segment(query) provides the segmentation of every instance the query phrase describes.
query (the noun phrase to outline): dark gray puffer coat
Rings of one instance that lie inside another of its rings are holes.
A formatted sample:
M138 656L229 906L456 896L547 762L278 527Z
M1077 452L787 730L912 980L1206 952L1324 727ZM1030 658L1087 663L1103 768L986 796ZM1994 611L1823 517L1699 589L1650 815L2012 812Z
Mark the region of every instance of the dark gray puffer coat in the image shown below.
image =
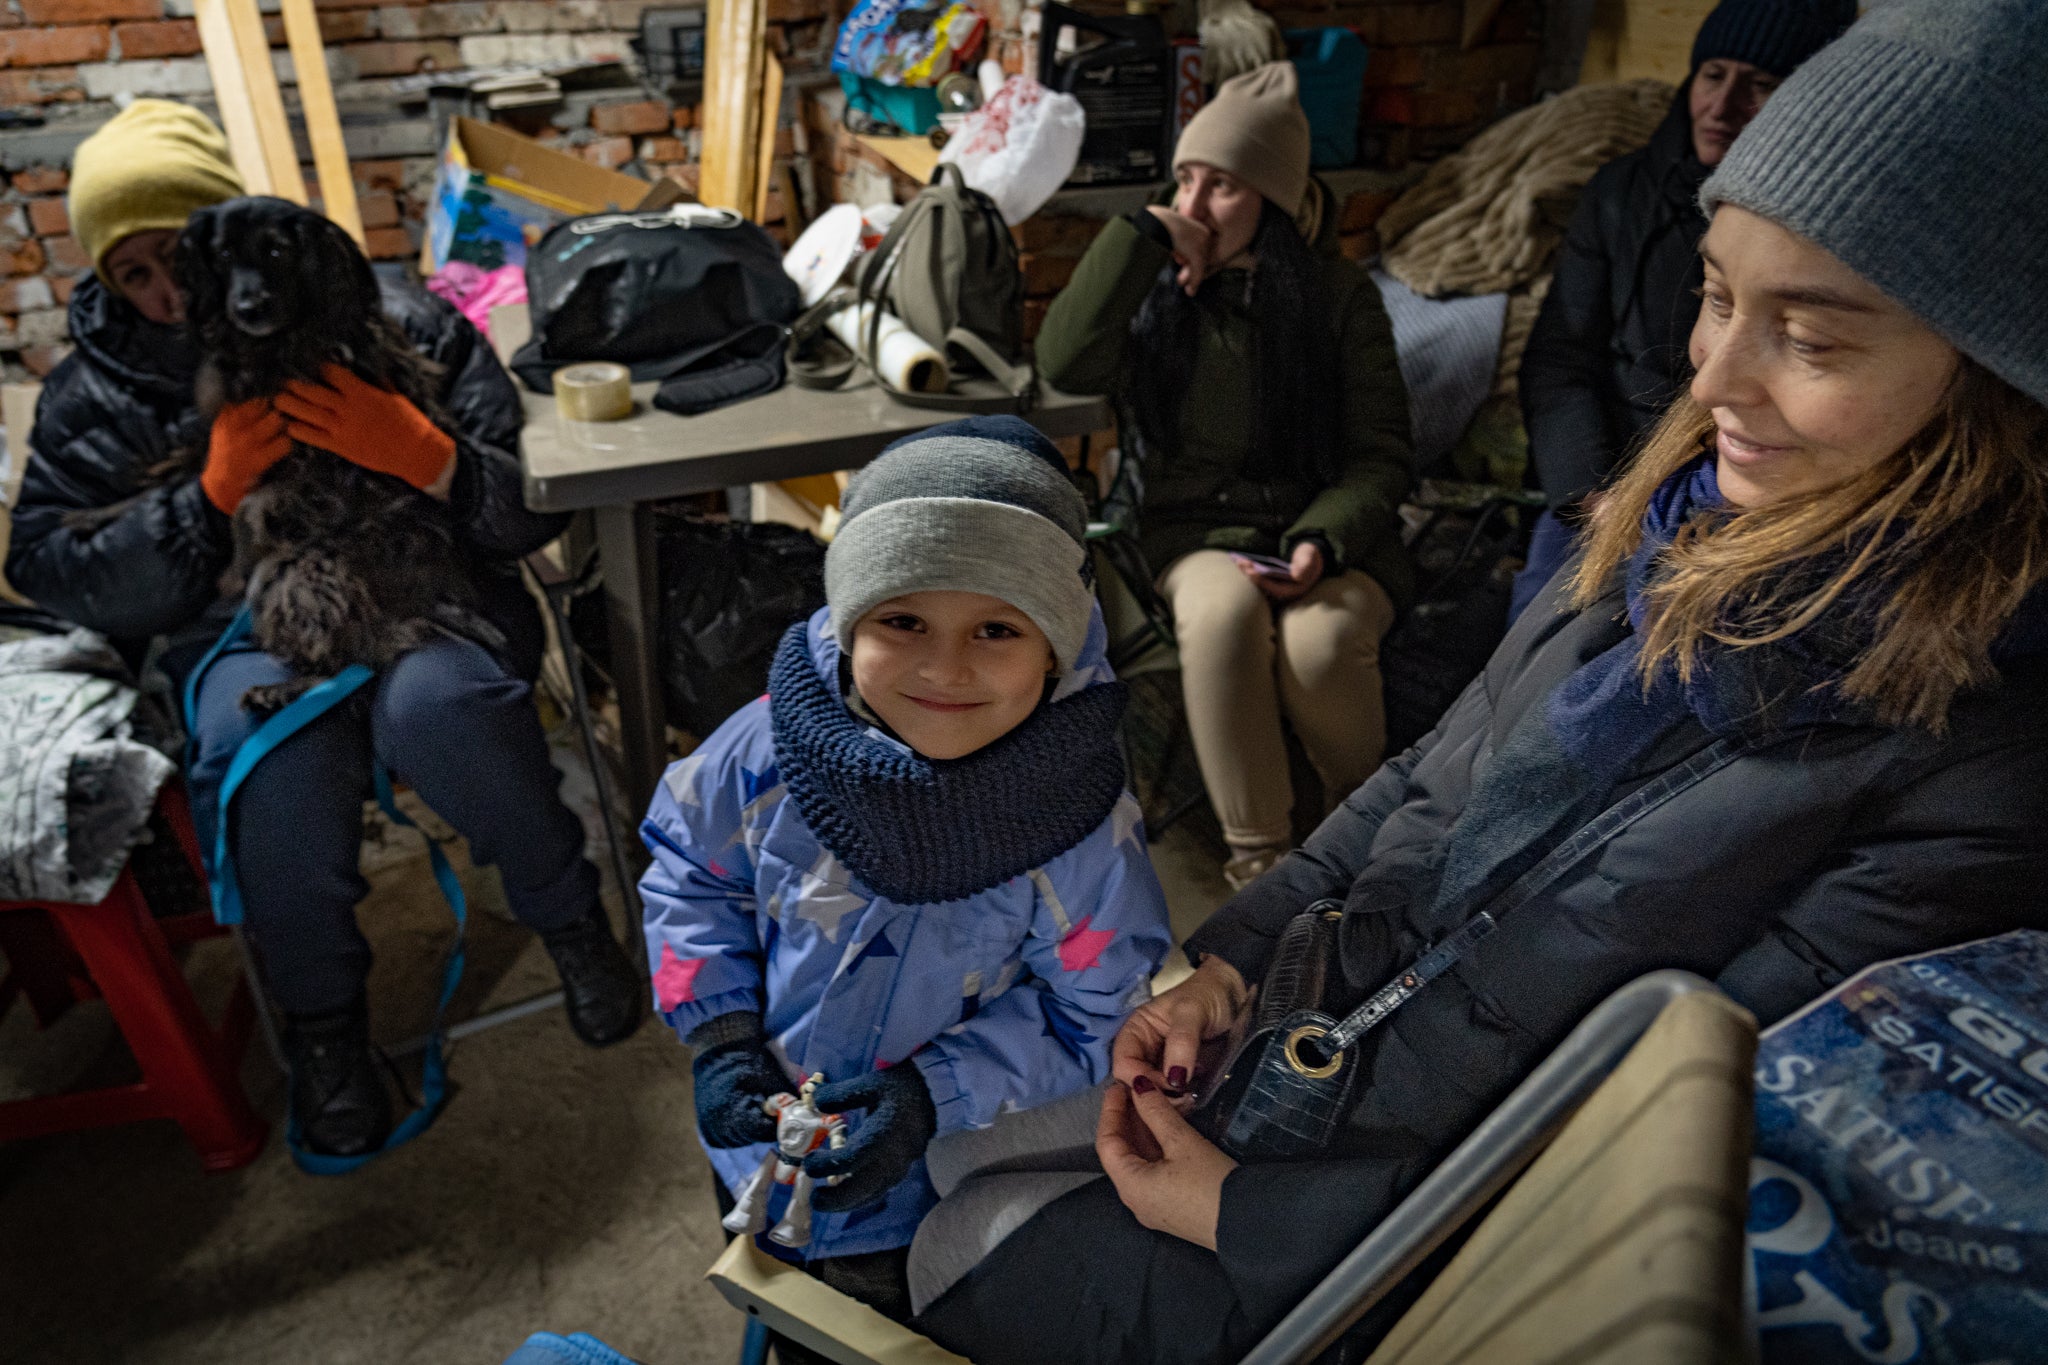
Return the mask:
M6 563L8 581L47 611L105 634L136 652L154 635L170 637L164 663L175 679L196 660L232 617L234 605L220 599L218 583L232 556L231 520L207 502L194 475L151 486L150 470L182 449L204 444L208 429L193 400L195 359L180 329L152 324L90 277L72 298L68 321L77 350L52 372L39 400ZM537 670L540 648L539 615L518 576L516 560L559 534L567 516L533 513L524 506L517 450L523 414L519 393L478 331L449 304L416 288L386 285L384 307L420 352L442 369L440 400L452 420L458 455L448 506L486 613L507 637L507 663L525 677ZM121 517L87 536L65 526L66 513L110 506L146 489Z
M1843 723L1787 732L1662 805L1578 863L1361 1042L1363 1098L1329 1159L1240 1167L1225 1182L1217 1245L1222 1269L1248 1320L1270 1324L1320 1278L1605 995L1648 970L1677 966L1715 980L1767 1025L1869 963L2025 927L2048 928L2048 650L2008 638L2000 685L1958 701L1946 736ZM1299 851L1230 902L1186 944L1190 955L1218 954L1256 983L1266 970L1276 936L1294 913L1327 896L1347 901L1340 944L1345 978L1360 999L1457 926L1428 917L1447 836L1505 735L1581 664L1621 638L1621 585L1584 613L1559 610L1566 570L1516 625L1484 671L1429 736L1358 789ZM1611 794L1616 801L1708 746L1708 732L1689 721L1667 736Z
M1583 191L1558 254L1550 288L1529 338L1518 379L1532 462L1552 508L1571 506L1604 483L1690 380L1689 338L1700 305L1695 292L1704 280L1698 245L1708 226L1696 198L1709 169L1694 154L1687 80L1648 145L1602 166Z

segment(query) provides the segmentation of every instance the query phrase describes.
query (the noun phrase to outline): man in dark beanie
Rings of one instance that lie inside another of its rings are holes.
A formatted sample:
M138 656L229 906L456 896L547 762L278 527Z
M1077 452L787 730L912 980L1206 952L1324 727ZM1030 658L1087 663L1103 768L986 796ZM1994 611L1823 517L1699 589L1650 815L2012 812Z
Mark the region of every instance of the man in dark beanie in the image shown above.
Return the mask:
M1527 567L1516 580L1510 617L1519 614L1569 555L1574 526L1587 497L1601 486L1685 382L1687 342L1702 274L1696 247L1708 224L1696 205L1700 185L1780 83L1856 19L1856 0L1724 0L1702 23L1691 53L1691 73L1649 144L1602 167L1582 194L1520 369L1521 402L1533 461L1549 506L1533 537Z

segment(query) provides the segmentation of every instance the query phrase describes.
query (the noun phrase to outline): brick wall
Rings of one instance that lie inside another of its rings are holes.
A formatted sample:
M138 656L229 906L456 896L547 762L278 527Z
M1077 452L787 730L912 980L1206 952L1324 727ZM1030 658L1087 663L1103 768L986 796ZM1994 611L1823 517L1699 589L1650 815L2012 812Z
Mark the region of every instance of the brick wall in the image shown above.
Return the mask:
M134 96L181 98L213 113L212 90L189 0L0 0L0 106L41 115L43 127L0 132L0 378L46 374L66 350L64 305L89 266L68 229L63 200L72 148ZM546 63L630 61L641 13L659 0L316 0L372 258L409 259L417 254L439 148L424 86L432 73ZM514 125L550 145L650 179L666 175L695 190L698 148L693 107L678 108L631 85L572 94L543 122ZM836 23L829 0L769 0L771 45L796 75L821 67ZM288 109L296 111L296 86L274 0L261 0ZM794 153L794 135L785 129L782 152ZM306 185L317 194L317 179L306 166ZM778 194L770 217L782 215Z
M62 200L71 148L133 96L182 98L211 111L211 87L188 0L0 0L0 107L33 111L48 120L43 128L0 133L0 369L8 379L46 373L65 350L64 305L88 265L68 229ZM642 10L667 0L316 0L372 257L403 260L416 254L438 149L423 90L428 73L549 62L628 60ZM1369 165L1392 170L1441 154L1528 98L1537 63L1541 0L1508 0L1474 49L1459 46L1465 0L1258 0L1286 27L1353 26L1369 47L1360 153ZM697 186L697 113L630 88L573 95L541 123L514 126L602 165ZM804 102L805 118L781 130L778 152L812 199L907 197L916 185L836 127L835 86L825 99ZM769 0L770 40L799 88L817 83L844 0ZM1101 220L1085 212L1057 215L1041 241L1024 234L1033 327ZM1349 193L1341 211L1346 250L1362 258L1378 248L1371 228L1399 184L1380 179ZM296 93L279 19L266 15L278 71L291 107ZM996 46L1012 69L1024 63L1013 33ZM784 216L779 188L767 216L777 226Z

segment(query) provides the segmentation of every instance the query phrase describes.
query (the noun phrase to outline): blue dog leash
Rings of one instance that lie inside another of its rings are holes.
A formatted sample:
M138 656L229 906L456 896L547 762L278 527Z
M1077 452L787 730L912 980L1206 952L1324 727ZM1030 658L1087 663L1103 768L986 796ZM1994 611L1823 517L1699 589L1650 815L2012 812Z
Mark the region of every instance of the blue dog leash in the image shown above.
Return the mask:
M444 1110L448 1097L443 1018L462 977L465 959L466 897L439 842L423 832L436 882L455 919L456 933L443 969L441 985L424 1053L420 1103L373 1153L348 1157L318 1154L305 1148L297 1114L288 1116L287 1139L295 1164L309 1175L344 1175L424 1133ZM240 745L232 759L217 798L216 829L208 865L213 914L218 924L233 926L243 923L243 905L228 835L232 799L257 764L284 741L358 691L375 674L359 663L316 685L268 719ZM187 771L195 749L197 694L205 673L224 655L246 646L252 630L251 614L245 605L188 677L184 694L184 717L188 738ZM373 784L378 805L395 825L418 828L396 805L387 771L381 763L373 762Z

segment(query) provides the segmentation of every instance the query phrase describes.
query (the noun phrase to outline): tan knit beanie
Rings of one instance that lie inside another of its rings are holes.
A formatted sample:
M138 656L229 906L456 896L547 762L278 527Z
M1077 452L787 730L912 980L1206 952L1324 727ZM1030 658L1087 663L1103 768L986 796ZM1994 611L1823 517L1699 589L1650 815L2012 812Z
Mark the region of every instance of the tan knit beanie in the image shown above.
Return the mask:
M1309 181L1311 138L1309 123L1299 102L1297 71L1290 61L1274 61L1237 76L1221 85L1215 97L1195 114L1179 139L1173 162L1176 171L1187 162L1203 162L1228 172L1289 214L1297 213Z
M87 139L75 150L69 188L69 216L74 235L98 271L107 252L128 236L147 230L178 230L196 210L240 196L244 190L221 131L200 111L173 101L140 98Z

